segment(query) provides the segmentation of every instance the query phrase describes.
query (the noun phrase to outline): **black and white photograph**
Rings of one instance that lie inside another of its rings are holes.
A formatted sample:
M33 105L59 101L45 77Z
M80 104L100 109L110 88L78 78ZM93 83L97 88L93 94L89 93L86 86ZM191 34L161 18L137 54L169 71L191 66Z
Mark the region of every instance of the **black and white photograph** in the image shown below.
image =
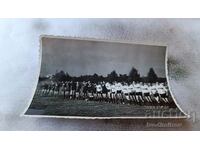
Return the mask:
M178 107L168 85L167 76L167 57L167 47L164 46L137 44L126 42L103 40L66 37L42 36L40 40L41 53L41 68L37 88L31 104L25 113L27 115L64 117L101 118L156 118L185 117L185 115Z

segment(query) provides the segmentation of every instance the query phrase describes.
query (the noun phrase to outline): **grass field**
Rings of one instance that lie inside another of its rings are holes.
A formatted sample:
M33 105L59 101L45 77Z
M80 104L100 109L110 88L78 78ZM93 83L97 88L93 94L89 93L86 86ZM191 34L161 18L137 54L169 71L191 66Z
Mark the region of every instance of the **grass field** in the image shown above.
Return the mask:
M177 108L171 108L167 106L142 106L134 104L135 105L121 104L114 104L103 102L88 101L82 100L69 100L57 97L34 97L34 98L28 110L25 114L28 115L38 115L69 116L79 116L86 117L84 116L93 117L173 117L184 116L184 114Z

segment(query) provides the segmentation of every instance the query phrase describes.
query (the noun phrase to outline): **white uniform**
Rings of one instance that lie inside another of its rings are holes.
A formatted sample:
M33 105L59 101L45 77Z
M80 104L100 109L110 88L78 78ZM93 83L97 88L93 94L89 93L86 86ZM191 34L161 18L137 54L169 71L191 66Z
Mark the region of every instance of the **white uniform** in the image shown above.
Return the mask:
M117 90L115 85L112 85L110 86L111 90L112 93L116 93Z
M129 85L128 89L130 93L134 93L135 92L135 88L133 84Z
M164 86L164 85L161 84L157 86L157 90L159 94L162 98L163 101L167 103L168 101L167 96L166 98L167 94L167 90Z
M151 94L153 94L153 95L157 93L157 89L155 85L152 85L151 88L150 86Z
M123 86L122 87L122 91L126 96L129 92L129 86L125 85Z
M107 82L105 86L106 86L106 87L110 92L111 88L111 87L110 83Z
M117 92L121 92L122 90L122 84L120 83L118 83L115 85L116 87Z
M127 100L131 100L129 98L129 93L131 92L128 85L124 85L123 87L122 85L122 91L124 95Z
M166 90L164 86L162 85L157 85L157 91L160 95L165 94L166 94Z
M102 86L100 85L96 85L96 88L97 92L102 92Z
M141 92L141 85L139 84L135 84L134 88L135 87L136 94L137 93Z
M142 92L143 94L147 94L150 93L149 87L147 85L143 85L142 88Z

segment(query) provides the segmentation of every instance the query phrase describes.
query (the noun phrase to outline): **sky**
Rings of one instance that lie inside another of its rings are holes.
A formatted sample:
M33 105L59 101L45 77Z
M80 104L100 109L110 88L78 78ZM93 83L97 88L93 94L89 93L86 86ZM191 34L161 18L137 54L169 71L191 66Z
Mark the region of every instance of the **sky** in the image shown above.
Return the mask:
M57 71L63 70L73 76L88 75L92 75L95 73L105 76L114 70L119 74L129 74L132 67L135 67L139 72L141 76L146 76L149 70L152 66L159 77L165 77L165 57L166 47L162 46L155 46L136 44L119 43L115 42L92 41L86 40L68 39L52 37L42 37L42 60L41 71L40 75L42 76L50 74L53 74Z

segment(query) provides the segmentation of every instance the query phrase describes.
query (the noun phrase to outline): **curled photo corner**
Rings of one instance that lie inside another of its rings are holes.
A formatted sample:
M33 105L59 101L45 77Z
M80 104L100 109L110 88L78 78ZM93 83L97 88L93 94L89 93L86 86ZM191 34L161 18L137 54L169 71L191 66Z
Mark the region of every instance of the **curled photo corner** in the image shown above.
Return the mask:
M135 44L124 41L116 41L96 39L67 37L51 36L41 36L40 42L41 50L41 68L37 87L32 101L24 116L49 117L63 118L106 119L124 119L139 118L143 119L154 118L187 118L186 114L178 107L175 100L170 91L167 79L166 63L167 55L166 46L162 46Z

